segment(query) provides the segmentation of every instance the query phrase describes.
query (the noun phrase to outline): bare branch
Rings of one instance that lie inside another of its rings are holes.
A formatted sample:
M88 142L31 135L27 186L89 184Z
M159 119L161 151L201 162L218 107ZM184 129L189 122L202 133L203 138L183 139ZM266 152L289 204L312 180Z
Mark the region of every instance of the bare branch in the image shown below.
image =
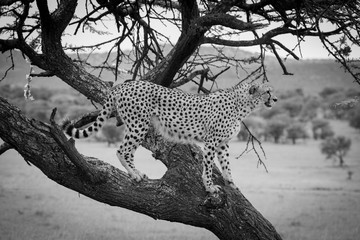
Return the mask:
M273 43L271 43L269 44L281 67L283 71L283 74L286 75L293 75L293 74L288 72L286 67L283 62L283 61L279 55Z
M183 77L183 78L177 81L172 83L169 87L170 88L175 88L183 85L193 80L196 76L206 74L209 72L209 69L200 69L202 70L198 70L194 71L187 76L188 77Z
M5 79L7 75L10 70L14 70L15 65L14 63L14 59L12 53L12 51L10 51L11 66L9 66L6 70L4 74L0 80L0 82Z
M293 52L293 51L289 49L284 45L278 41L273 39L271 41L280 47L293 57L294 59L299 60L301 59Z
M237 157L235 158L239 159L245 153L247 153L253 150L257 156L258 160L258 165L263 165L267 173L268 171L268 170L265 164L262 160L254 144L254 140L258 144L261 150L263 155L265 158L266 160L266 155L261 143L251 132L249 128L248 128L244 122L242 122L243 126L245 126L246 129L249 134L249 138L248 138L246 147L244 151ZM252 145L252 147L253 148L249 149L249 145L250 141Z

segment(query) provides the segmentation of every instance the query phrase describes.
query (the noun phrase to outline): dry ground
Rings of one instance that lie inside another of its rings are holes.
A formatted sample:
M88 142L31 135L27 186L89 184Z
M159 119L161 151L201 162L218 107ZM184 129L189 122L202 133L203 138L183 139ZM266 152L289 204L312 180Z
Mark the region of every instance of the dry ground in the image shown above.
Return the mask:
M310 140L296 145L263 143L267 156L266 164L270 173L266 173L262 166L257 167L256 157L252 152L239 159L234 159L245 148L245 143L235 141L231 143L232 157L232 169L235 181L243 193L264 216L273 223L284 239L299 240L358 240L360 233L360 133L348 128L345 122L333 122L337 131L352 138L352 148L345 160L348 166L339 169L332 161L325 161L319 150L319 143ZM9 151L0 157L0 240L17 239L35 239L39 240L52 239L86 240L97 239L121 240L140 239L194 239L217 239L213 234L205 230L184 225L162 221L157 221L137 213L99 203L54 183L34 167L29 167L15 151ZM122 168L116 159L114 147L109 148L103 143L82 142L78 140L77 147L83 153L105 160L118 167ZM152 178L160 178L166 169L159 161L149 159L151 154L142 148L135 156L138 168ZM347 180L349 171L353 172L352 180Z

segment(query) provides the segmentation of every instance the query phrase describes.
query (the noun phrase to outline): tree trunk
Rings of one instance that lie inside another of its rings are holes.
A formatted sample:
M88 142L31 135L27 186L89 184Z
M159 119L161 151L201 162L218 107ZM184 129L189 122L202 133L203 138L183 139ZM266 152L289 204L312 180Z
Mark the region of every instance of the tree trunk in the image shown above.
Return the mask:
M36 166L48 177L61 185L101 202L111 205L129 209L159 219L178 222L208 229L221 239L227 240L236 239L265 239L282 239L274 228L249 202L240 192L224 185L224 181L216 168L214 172L214 182L223 186L223 190L218 194L208 195L205 191L201 179L201 170L202 153L200 149L192 145L184 145L167 142L151 131L143 144L147 148L155 153L154 157L162 161L169 168L161 179L150 179L137 183L132 181L126 173L100 160L75 153L69 150L68 145L73 144L60 134L61 130L55 125L49 125L33 119L28 119L16 108L0 97L0 135L3 140L15 148L24 158L28 162ZM79 164L73 160L74 155L78 155ZM88 169L84 171L83 165L87 165ZM90 171L94 178L89 177Z
M343 167L344 163L343 156L341 155L339 155L339 166L342 167Z

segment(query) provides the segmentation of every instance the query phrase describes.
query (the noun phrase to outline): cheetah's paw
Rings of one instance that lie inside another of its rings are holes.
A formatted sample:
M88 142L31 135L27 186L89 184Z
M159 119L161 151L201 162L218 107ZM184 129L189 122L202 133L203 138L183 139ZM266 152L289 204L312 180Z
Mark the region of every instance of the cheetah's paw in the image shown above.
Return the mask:
M221 187L218 185L211 185L206 187L206 191L210 193L216 193L220 191Z
M130 177L137 182L139 182L143 180L143 179L147 179L147 176L144 174L140 172L141 171L135 169L134 171L130 173L129 171L129 173Z

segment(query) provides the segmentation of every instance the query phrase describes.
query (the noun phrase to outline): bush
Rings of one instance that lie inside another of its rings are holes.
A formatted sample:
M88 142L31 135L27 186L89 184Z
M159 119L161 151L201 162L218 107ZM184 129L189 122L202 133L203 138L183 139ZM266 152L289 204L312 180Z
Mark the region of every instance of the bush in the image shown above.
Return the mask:
M326 155L326 158L329 159L339 160L339 165L341 168L344 164L344 157L347 153L351 146L351 139L347 138L343 136L339 136L337 137L331 137L324 140L320 146L321 148L321 152Z

